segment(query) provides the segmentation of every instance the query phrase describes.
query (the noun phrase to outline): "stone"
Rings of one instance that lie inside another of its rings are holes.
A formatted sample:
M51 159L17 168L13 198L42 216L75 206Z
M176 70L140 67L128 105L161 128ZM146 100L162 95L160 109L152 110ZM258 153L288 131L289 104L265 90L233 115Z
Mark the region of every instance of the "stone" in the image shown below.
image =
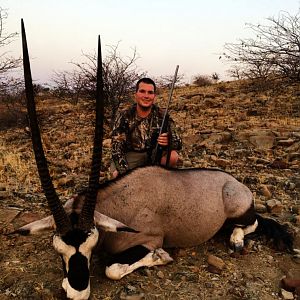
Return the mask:
M288 300L293 300L294 298L294 297L293 293L287 291L283 289L281 289L281 295L283 299Z
M293 220L295 224L300 225L300 216L298 215L294 217Z
M5 190L4 191L0 191L0 199L4 199L9 197L9 192Z
M222 270L212 265L208 265L207 270L209 272L215 274L219 274L219 276L222 272Z
M271 149L274 145L275 138L274 136L261 133L261 134L250 136L249 140L251 144L253 144L257 148L263 150Z
M258 203L256 205L255 203L255 208L256 212L261 213L265 213L267 212L267 208L264 204Z
M293 153L289 153L287 157L288 157L288 161L291 161L289 162L296 160L300 160L300 153L298 152L291 152Z
M5 208L0 210L0 228L7 226L10 223L19 215L21 211L20 210L12 209L5 209Z
M292 182L295 186L295 188L300 190L300 176L292 176L294 177L290 178L290 182Z
M75 182L74 183L74 178L69 176L65 177L63 177L58 180L57 185L60 187L70 187L74 186Z
M103 142L103 147L108 148L112 147L111 146L111 139L104 139Z
M145 294L143 293L132 294L128 294L125 292L121 292L119 297L120 297L121 300L138 300L145 299Z
M283 206L280 201L275 199L271 199L271 200L266 201L267 209L270 213L281 213L283 209Z
M274 160L270 165L272 168L279 169L288 169L289 167L289 163L282 159L278 158Z
M293 213L298 215L300 212L300 206L298 205L293 205L292 208L291 207Z
M209 253L207 260L207 261L210 266L214 267L219 270L220 270L220 271L224 269L225 265L224 261L220 258L214 255L210 254Z
M268 186L267 185L263 185L260 187L260 191L264 197L265 196L268 200L269 199L272 197L272 194Z
M225 168L227 166L231 165L231 161L225 159L217 158L215 161L215 163L217 166Z
M277 145L282 146L290 146L296 141L293 139L282 139L284 140L279 140L277 141Z
M188 160L184 160L183 163L183 167L189 168L187 167L192 167L192 162Z
M163 279L165 277L163 272L162 271L158 271L157 273L157 277L161 279Z

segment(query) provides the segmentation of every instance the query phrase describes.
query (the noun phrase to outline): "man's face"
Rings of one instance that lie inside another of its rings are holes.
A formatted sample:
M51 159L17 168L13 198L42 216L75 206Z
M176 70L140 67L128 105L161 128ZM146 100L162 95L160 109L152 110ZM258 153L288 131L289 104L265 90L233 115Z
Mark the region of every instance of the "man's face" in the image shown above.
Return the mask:
M150 109L152 105L154 102L156 96L154 91L154 87L152 84L148 84L143 82L139 82L139 87L136 93L135 94L135 100L138 106L145 110Z

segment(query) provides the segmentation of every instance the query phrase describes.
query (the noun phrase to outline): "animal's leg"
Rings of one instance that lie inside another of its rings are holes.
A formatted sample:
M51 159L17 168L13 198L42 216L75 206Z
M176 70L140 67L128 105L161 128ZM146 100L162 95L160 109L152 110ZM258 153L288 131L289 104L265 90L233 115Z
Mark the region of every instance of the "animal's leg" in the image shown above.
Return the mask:
M256 219L255 222L251 225L244 227L235 227L232 234L231 235L230 240L230 244L234 251L239 251L243 249L244 245L244 236L255 231L258 225L258 221Z
M105 272L107 277L114 280L118 280L137 269L141 267L151 267L157 265L163 265L173 261L169 254L161 248L156 249L152 251L150 251L146 248L142 246L137 246L132 248L125 251L125 254L118 255L116 260L118 261L106 267L106 271ZM132 263L133 258L129 254L131 250L134 253L140 253L135 258L134 262ZM141 258L139 257L142 253L147 254ZM128 260L128 263L125 263L126 259Z
M254 206L252 194L248 188L240 183L229 181L224 185L223 190L223 198L225 210L226 215L228 219L227 220L224 227L234 228L230 238L230 244L234 251L240 251L244 246L244 237L245 235L255 231L258 225L258 223Z

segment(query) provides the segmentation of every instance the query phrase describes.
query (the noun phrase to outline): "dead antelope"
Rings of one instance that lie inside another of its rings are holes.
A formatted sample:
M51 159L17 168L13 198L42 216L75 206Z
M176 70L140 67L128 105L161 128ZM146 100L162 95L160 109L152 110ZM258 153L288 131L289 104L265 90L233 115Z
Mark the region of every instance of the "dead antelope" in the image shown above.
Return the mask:
M153 166L137 169L113 181L98 185L102 147L103 125L103 87L101 71L101 59L100 38L98 44L98 58L96 116L96 125L91 175L87 192L77 196L67 202L63 207L57 196L52 184L42 146L36 116L27 46L24 25L22 21L24 69L28 107L34 150L41 181L52 215L21 227L18 232L24 234L31 234L48 229L55 229L56 233L53 239L54 248L62 258L64 269L64 277L62 285L69 299L88 299L90 294L89 267L92 251L101 235L102 248L112 254L113 258L106 268L106 275L112 279L119 279L140 267L167 264L173 260L163 248L195 246L209 240L226 224L234 224L230 240L233 249L238 250L243 247L245 234L257 231L266 234L278 243L283 242L288 249L292 249L292 238L284 226L270 219L264 218L255 213L252 195L249 189L230 175L219 170L199 169L174 170Z

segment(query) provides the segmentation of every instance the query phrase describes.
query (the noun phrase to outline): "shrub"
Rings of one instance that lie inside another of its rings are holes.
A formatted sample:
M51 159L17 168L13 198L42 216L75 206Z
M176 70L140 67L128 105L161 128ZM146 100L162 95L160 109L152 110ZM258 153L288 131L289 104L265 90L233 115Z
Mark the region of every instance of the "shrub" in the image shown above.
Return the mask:
M200 87L204 86L208 86L213 84L213 82L212 78L206 75L196 75L193 80L193 84Z

